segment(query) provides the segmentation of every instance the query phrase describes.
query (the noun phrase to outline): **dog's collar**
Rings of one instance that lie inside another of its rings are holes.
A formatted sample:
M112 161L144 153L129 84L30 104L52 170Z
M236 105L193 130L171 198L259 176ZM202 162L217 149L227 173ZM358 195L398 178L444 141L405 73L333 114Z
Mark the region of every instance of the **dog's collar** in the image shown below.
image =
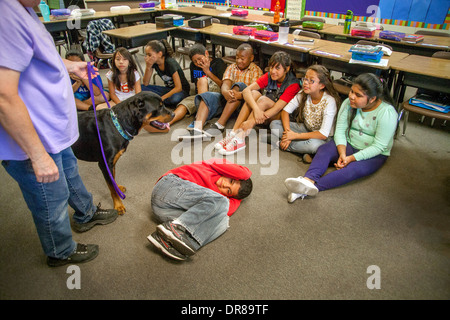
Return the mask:
M133 138L134 137L130 134L124 129L123 129L118 120L116 115L112 109L110 109L110 112L111 118L116 128L123 138L127 140L132 140Z

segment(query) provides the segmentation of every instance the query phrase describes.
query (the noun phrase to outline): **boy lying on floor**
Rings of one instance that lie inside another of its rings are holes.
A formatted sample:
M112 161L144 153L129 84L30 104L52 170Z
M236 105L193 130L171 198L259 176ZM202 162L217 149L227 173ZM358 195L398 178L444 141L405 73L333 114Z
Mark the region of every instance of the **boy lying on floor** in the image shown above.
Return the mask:
M242 199L248 196L252 190L251 171L247 168L222 159L209 159L211 160L197 162L170 170L160 178L153 189L151 203L154 215L163 223L157 226L156 231L147 237L150 242L164 254L171 258L178 260L185 260L190 256L194 254L203 246L217 238L227 230L229 218L238 208Z

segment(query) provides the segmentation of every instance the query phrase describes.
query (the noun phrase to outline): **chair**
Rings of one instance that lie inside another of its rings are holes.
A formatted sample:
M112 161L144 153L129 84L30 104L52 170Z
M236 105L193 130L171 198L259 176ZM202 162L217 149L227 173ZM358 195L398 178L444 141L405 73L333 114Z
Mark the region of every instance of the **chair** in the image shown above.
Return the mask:
M400 112L399 113L399 117L400 119L404 112L405 116L403 126L403 130L402 135L405 136L406 128L408 120L409 112L412 112L417 114L422 115L421 122L423 122L424 118L428 117L432 118L431 123L433 127L435 119L439 119L444 120L442 125L445 126L447 121L450 120L450 113L444 113L423 108L415 106L409 104L409 100L407 100L402 103ZM434 58L446 59L450 60L450 52L444 51L438 51L431 56Z
M107 59L109 67L111 68L111 61L113 54L114 53L104 53L99 49L101 48L97 48L95 52L95 57L99 58L96 65L97 69L105 59L106 61ZM133 58L135 63L139 69L140 73L142 78L144 74L142 67L138 61L135 56L139 51L139 48L131 48L133 49L128 49L129 53L131 54Z
M450 37L450 33L444 32L435 31L429 30L419 30L415 32L415 34L420 35L440 36L443 37Z
M305 76L307 67L308 67L308 63L295 63L294 73L295 73L297 78L301 78ZM293 35L297 35L306 37L310 38L319 39L321 38L320 34L314 32L302 30L303 29L298 29L294 30Z
M323 18L316 17L310 16L305 16L300 19L301 22L308 21L315 21L319 22L326 23L326 20Z
M307 37L317 39L321 39L321 38L320 34L315 32L307 31L300 29L296 29L295 31L294 29L293 35L298 35Z

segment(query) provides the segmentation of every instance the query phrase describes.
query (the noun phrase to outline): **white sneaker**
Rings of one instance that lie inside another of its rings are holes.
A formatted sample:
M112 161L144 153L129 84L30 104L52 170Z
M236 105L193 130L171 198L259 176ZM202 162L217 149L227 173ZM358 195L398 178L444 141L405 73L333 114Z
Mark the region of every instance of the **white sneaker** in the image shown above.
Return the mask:
M230 131L223 139L214 145L214 148L217 150L222 150L232 139L236 134L234 131Z
M301 177L295 178L289 178L285 180L285 185L290 192L304 194L310 196L315 196L319 191L318 189L313 183L306 179L300 176Z
M302 198L302 200L308 195L303 194L295 193L290 192L288 195L288 202L291 203L292 203L299 198Z

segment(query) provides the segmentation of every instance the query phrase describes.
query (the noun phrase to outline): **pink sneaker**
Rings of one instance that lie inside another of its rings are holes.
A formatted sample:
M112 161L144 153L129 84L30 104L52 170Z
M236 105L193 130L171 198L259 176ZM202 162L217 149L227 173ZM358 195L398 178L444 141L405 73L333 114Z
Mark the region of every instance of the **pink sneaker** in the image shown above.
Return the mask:
M232 139L235 135L235 133L234 131L230 131L223 139L214 145L214 148L217 150L222 150Z
M224 155L230 155L235 153L245 148L246 147L245 140L241 142L240 143L236 137L234 137L229 141L223 149L219 150L219 154Z

